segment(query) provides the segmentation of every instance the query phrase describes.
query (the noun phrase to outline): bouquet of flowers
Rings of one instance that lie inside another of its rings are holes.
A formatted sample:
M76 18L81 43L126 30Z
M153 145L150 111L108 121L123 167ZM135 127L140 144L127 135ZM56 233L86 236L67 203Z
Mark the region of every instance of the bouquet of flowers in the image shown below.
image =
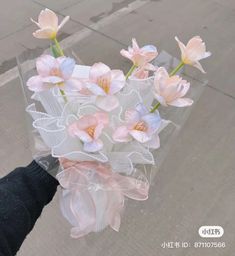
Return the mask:
M186 65L191 65L205 73L199 61L211 55L206 50L205 44L199 36L195 36L185 45L176 37L177 42L181 51L181 61L170 73L163 67L157 66L151 63L158 55L157 49L154 45L139 46L136 39L132 39L132 46L120 51L121 55L132 62L132 66L125 76L122 70L112 69L100 61L91 66L77 65L74 59L66 57L57 39L57 34L61 27L70 19L66 16L59 26L57 15L53 11L46 9L39 14L38 21L32 21L40 28L32 34L37 38L51 40L51 55L45 53L36 60L36 75L29 78L27 82L27 88L33 92L32 99L36 102L29 105L26 110L33 118L33 126L40 136L43 142L43 148L60 161L60 170L56 176L62 188L61 193L61 209L64 217L72 224L71 237L78 238L92 232L98 232L108 226L117 231L119 230L125 198L130 198L134 200L144 200L148 199L149 183L144 167L155 165L154 152L160 148L160 134L170 125L175 125L172 121L161 117L159 110L170 107L181 108L190 107L194 100L186 96L190 89L190 83L176 74ZM37 143L38 151L42 150L42 146Z

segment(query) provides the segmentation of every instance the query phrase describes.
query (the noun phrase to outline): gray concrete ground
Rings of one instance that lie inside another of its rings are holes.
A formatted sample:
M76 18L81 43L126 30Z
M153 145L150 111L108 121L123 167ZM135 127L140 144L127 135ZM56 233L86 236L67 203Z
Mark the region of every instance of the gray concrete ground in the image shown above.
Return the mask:
M234 172L235 160L235 78L234 74L235 58L235 4L234 0L196 0L192 1L184 0L173 1L167 0L114 0L110 1L94 0L39 0L35 1L19 0L7 0L0 11L0 68L1 74L15 66L13 57L21 51L29 51L45 47L47 42L32 38L31 33L36 27L29 22L28 16L36 17L39 11L45 6L57 11L61 16L70 14L72 21L62 30L62 38L66 38L64 44L70 44L78 39L76 50L83 61L88 64L98 61L102 61L117 68L127 68L128 62L119 56L119 50L130 42L130 38L135 36L141 44L152 43L178 57L179 51L174 39L175 34L184 41L195 35L200 35L207 43L208 48L213 54L211 58L204 61L203 65L208 72L205 77L209 79L209 83L172 148L165 162L158 172L155 184L151 189L149 200L140 204L130 203L126 210L120 232L116 233L108 229L99 234L91 234L86 239L74 240L69 237L69 226L61 216L58 205L58 195L45 210L18 255L27 256L54 255L58 256L90 255L124 255L137 256L141 255L180 256L230 256L234 255L235 223L234 219L235 213L235 176ZM0 107L0 140L2 147L0 151L1 175L7 174L14 167L27 164L31 159L24 116L24 104L19 81L14 70L7 75L2 75L0 91L1 96ZM201 239L196 232L201 225L221 225L226 232L221 239ZM227 244L224 249L215 248L199 249L193 248L193 241L223 241ZM191 248L163 249L160 244L167 241L191 242ZM190 69L191 74L196 75L195 70ZM77 31L75 38L69 36Z

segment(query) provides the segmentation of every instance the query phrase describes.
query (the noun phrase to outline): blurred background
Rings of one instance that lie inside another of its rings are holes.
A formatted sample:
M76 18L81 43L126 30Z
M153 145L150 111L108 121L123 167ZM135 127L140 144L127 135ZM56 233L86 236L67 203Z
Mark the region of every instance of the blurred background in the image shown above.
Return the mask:
M1 0L0 17L0 139L0 177L17 167L27 165L31 160L25 123L24 102L17 70L15 56L23 52L30 55L47 48L49 41L32 38L32 33L37 27L30 21L30 17L36 19L40 11L46 7L55 11L60 18L70 14L71 20L63 27L59 38L65 48L75 45L76 54L88 65L101 61L115 68L129 69L130 63L119 55L120 50L127 47L131 42L131 38L135 37L140 45L153 44L157 46L159 51L164 50L179 58L180 54L177 44L174 39L175 34L185 43L194 35L200 35L207 45L207 50L212 51L212 57L201 62L207 72L204 76L209 82L203 94L170 151L166 160L158 172L156 185L151 188L149 200L141 204L144 211L126 210L126 224L130 219L134 219L133 224L121 226L120 234L108 229L99 234L91 234L86 239L74 240L69 237L69 226L59 213L58 194L44 212L24 244L18 255L23 256L36 256L47 255L56 256L99 255L172 256L213 256L218 255L229 256L234 254L235 226L235 156L235 43L235 0L229 0L111 0ZM193 243L199 241L209 241L198 237L198 228L203 225L221 225L226 232L221 239L208 240L226 242L226 248L207 248L199 249L193 248ZM191 248L163 249L160 244L171 241L190 242ZM190 71L193 77L195 70Z

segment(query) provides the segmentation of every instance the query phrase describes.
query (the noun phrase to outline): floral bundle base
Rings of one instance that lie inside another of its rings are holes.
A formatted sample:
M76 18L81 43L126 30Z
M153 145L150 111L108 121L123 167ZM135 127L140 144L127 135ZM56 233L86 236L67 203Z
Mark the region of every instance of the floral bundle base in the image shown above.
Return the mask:
M60 171L56 176L62 188L61 203L61 209L64 217L72 224L71 237L78 238L92 232L98 232L108 226L117 231L119 230L125 198L142 201L148 199L149 180L142 170L145 165L155 165L154 153L161 147L160 136L166 127L172 125L172 121L161 117L159 110L166 108L181 108L190 107L193 103L193 99L187 97L191 84L177 74L183 66L188 65L198 68L201 72L205 72L199 61L211 55L206 51L205 44L199 36L194 36L185 46L176 36L181 52L181 61L170 73L164 68L152 64L158 53L157 49L154 45L139 46L136 40L132 38L132 46L120 51L121 55L127 58L133 63L126 76L122 70L112 69L103 63L96 63L92 66L77 65L75 60L65 55L57 39L58 30L70 19L66 17L59 26L57 15L52 11L46 8L40 14L36 23L39 28L33 35L37 38L51 40L51 55L45 54L36 59L36 75L29 78L27 82L27 88L33 92L32 99L36 102L29 105L26 110L33 118L33 126L40 136L44 144L43 149L60 160ZM36 107L38 104L43 111L39 111Z

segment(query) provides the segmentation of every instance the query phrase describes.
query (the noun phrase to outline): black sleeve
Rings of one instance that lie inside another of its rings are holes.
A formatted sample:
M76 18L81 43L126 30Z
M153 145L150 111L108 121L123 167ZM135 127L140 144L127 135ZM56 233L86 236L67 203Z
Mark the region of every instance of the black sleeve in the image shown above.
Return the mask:
M26 167L21 167L16 169L0 180L0 256L12 256L16 254L28 233L30 232L41 213L44 206L48 204L52 199L57 189L58 181L45 171L34 161Z

